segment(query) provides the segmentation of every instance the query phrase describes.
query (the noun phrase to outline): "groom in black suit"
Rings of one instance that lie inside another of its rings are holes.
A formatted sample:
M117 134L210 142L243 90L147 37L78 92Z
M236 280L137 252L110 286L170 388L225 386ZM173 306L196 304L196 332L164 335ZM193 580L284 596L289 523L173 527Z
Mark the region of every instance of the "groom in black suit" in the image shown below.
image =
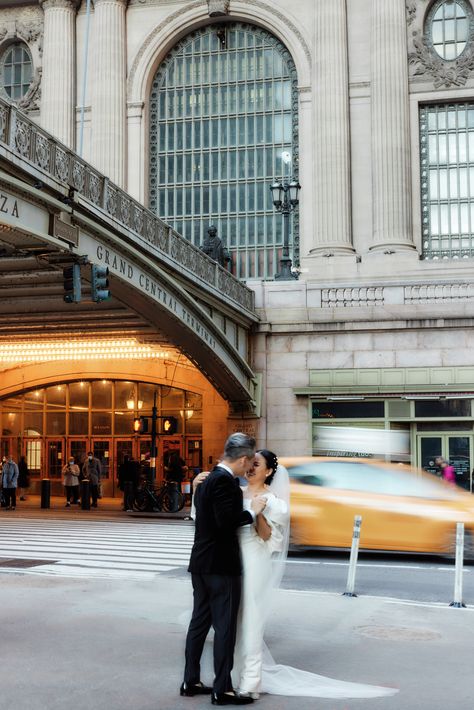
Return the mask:
M241 562L237 531L239 526L253 523L265 505L265 500L257 498L252 501L252 512L243 511L242 493L237 476L243 476L252 465L255 454L255 439L241 433L235 433L229 437L226 443L222 462L216 466L203 483L197 486L195 494L196 517L195 538L188 570L192 575L194 598L193 612L186 639L184 680L179 693L185 696L212 693L212 705L244 705L254 701L248 697L240 697L233 692L231 678L236 632L236 624L241 592ZM213 688L205 686L200 681L200 662L205 640L212 624L214 631L214 666L215 678Z

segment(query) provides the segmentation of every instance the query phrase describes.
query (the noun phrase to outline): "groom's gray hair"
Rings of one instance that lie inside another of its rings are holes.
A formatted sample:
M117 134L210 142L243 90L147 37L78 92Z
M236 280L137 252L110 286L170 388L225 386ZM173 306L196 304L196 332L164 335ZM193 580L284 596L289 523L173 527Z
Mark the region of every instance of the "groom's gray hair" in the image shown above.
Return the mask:
M251 458L255 455L256 446L256 442L254 438L245 434L240 432L236 432L227 439L224 450L224 459L234 461L244 456Z

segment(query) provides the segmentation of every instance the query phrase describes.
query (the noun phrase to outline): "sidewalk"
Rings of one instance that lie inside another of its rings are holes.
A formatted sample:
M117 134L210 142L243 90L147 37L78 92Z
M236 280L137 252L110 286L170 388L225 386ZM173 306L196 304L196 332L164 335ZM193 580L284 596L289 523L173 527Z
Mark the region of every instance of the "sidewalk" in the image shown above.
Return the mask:
M50 509L41 509L41 497L37 495L28 495L26 501L21 501L17 498L16 511L6 511L0 508L0 515L5 514L9 516L22 516L33 514L45 516L76 518L80 517L109 518L121 519L125 520L129 518L157 518L182 520L189 515L190 506L185 506L182 510L176 513L156 512L144 513L123 511L123 498L117 498L105 497L98 500L98 509L82 510L81 505L73 505L66 507L64 496L50 496Z
M209 698L179 698L178 690L182 674L185 627L180 619L191 606L191 582L163 574L148 582L102 580L56 579L6 572L0 573L2 634L0 661L2 672L0 707L4 710L86 710L199 710L211 708ZM279 590L268 625L267 642L275 660L336 678L399 688L400 693L390 698L365 700L336 700L264 696L253 705L260 710L444 710L472 710L472 641L474 629L474 612L469 609L404 604L385 599L364 597L353 599L339 595ZM202 679L211 682L211 644L206 644Z

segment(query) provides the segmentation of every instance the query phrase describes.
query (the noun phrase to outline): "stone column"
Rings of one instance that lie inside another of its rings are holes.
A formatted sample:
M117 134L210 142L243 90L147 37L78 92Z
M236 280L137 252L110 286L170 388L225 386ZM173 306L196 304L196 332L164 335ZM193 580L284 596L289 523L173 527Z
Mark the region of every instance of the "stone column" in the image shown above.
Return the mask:
M91 57L92 107L91 162L103 173L119 186L126 189L125 171L126 167L125 148L126 122L126 50L125 17L127 0L95 0L92 56Z
M411 223L409 106L405 0L372 0L372 54L371 61L372 161L373 239L371 250L394 251L412 250L416 247L413 242Z
M314 166L315 188L315 216L315 237L310 253L317 255L350 255L354 253L351 238L350 161L348 86L347 26L346 0L320 0L316 13L315 64L315 162Z
M44 27L41 112L41 126L69 147L74 149L75 77L75 20L77 4L77 0L40 0L44 13Z

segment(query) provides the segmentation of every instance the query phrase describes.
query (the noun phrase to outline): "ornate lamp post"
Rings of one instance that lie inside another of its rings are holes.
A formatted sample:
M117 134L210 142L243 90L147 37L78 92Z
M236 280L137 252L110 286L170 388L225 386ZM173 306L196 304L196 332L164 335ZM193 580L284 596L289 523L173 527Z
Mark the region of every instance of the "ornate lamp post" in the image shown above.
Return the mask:
M278 211L282 213L284 224L284 238L282 256L280 260L280 271L274 276L275 280L289 280L298 278L298 274L291 271L292 261L289 255L289 217L299 203L299 191L301 187L298 181L293 178L289 182L285 177L282 181L276 180L270 187L273 204Z

